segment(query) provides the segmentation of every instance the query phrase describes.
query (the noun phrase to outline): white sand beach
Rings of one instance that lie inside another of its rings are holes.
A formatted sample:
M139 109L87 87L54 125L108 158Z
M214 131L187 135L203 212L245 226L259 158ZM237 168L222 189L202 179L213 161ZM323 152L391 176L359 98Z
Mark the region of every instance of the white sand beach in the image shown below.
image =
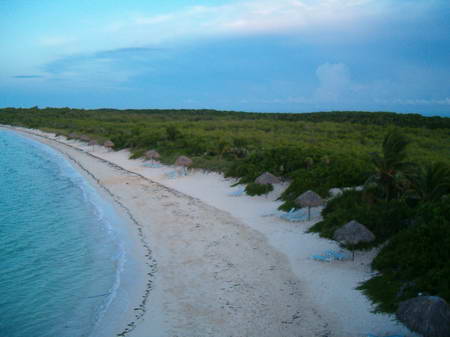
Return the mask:
M380 336L395 335L416 336L388 315L372 314L373 307L365 296L354 287L371 276L370 262L376 252L358 253L354 261L317 262L309 258L328 249L339 250L337 243L305 232L315 221L298 223L288 222L273 216L262 216L276 210L280 203L276 198L284 187L280 186L267 197L229 196L234 181L216 173L192 172L187 176L170 179L164 174L175 169L171 167L151 168L143 167L143 160L130 160L128 150L116 152L35 130L12 128L19 132L51 146L67 156L117 207L129 220L126 225L136 241L136 254L142 261L142 273L135 281L135 293L130 294L131 301L128 312L120 321L122 328L114 334L136 337L183 336L189 337L216 336L288 337L293 336L363 337L370 333Z

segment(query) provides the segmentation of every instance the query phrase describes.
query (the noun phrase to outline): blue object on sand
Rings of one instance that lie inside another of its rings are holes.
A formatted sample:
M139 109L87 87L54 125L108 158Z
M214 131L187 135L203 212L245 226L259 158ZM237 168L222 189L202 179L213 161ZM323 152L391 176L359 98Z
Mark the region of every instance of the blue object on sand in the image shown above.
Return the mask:
M175 171L171 171L164 174L170 179L175 179L177 176L177 172Z
M328 256L318 255L313 255L312 254L311 259L318 261L325 262L331 262L332 259Z
M231 196L242 196L244 194L245 190L242 186L241 188L238 189L229 193L228 195Z
M325 255L331 257L332 259L339 260L344 260L348 256L343 253L336 252L332 250L327 250L325 253Z

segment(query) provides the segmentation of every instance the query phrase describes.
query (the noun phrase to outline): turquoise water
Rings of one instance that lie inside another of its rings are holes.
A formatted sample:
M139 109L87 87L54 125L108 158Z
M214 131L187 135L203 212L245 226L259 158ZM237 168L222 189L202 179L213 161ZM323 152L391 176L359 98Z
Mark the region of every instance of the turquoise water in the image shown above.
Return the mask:
M112 207L105 202L89 184L60 154L46 146L8 131L0 131L0 337L46 336L69 337L99 335L93 332L102 324L102 318L115 300L125 262L125 251L114 223L120 221Z

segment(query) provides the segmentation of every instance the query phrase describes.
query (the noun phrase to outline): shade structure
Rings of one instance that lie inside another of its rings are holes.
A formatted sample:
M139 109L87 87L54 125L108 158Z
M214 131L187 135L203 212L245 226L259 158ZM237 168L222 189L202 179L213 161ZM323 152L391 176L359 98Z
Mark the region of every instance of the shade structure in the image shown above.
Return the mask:
M265 172L259 176L260 177L256 178L255 183L263 185L272 184L276 184L281 183L281 179L268 172Z
M75 133L70 133L68 136L68 137L74 139L72 138L77 138L77 134Z
M87 142L88 142L92 139L88 136L86 135L82 135L78 138L81 140Z
M333 238L337 241L347 244L353 245L364 242L369 242L375 240L375 235L366 227L358 222L354 220L352 220L334 232Z
M108 140L104 142L104 146L108 148L110 148L114 147L114 143L112 141Z
M88 142L88 145L93 146L97 145L97 141L92 139Z
M176 160L175 165L180 166L188 167L192 165L193 161L189 158L185 156L179 156Z
M316 207L321 206L325 204L325 201L316 193L310 190L308 190L295 199L295 204L300 207L308 207L308 222L310 219L310 208L312 207Z
M397 318L410 329L426 337L450 337L450 306L443 298L436 296L419 296L400 303L396 313Z
M297 206L304 207L316 207L321 206L325 204L325 201L316 193L310 190L308 190L295 199L295 203Z
M145 157L148 159L158 159L160 158L160 154L155 150L150 150L145 153Z

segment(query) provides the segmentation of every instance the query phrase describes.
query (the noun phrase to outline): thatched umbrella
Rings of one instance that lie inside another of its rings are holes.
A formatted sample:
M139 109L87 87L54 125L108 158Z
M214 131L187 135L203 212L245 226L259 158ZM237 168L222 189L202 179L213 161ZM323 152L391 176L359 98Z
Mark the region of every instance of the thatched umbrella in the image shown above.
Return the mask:
M175 165L180 166L182 166L184 171L186 172L186 168L192 165L193 163L193 161L189 158L185 156L179 156L176 160Z
M259 176L260 177L256 178L255 183L263 185L272 184L276 184L281 183L281 179L268 172L265 172Z
M112 141L108 140L104 142L104 146L109 149L112 149L110 148L114 147L114 143Z
M92 146L92 150L94 149L95 145L96 145L98 144L96 140L92 139L88 142L89 147L90 146Z
M420 296L402 302L400 303L396 313L397 318L410 329L426 337L450 337L450 306L445 300L440 297L434 296Z
M185 156L179 156L176 160L175 164L178 166L181 166L188 167L192 165L193 161L189 158Z
M345 244L355 245L362 242L369 242L375 240L375 235L366 227L358 222L354 220L352 220L340 228L335 231L333 237L335 240ZM353 251L353 259L354 257L354 249Z
M146 152L145 155L146 158L149 159L153 160L154 159L158 159L160 158L160 154L155 150L150 150Z
M312 207L316 207L321 206L325 204L325 201L316 193L310 190L308 190L295 199L295 204L300 207L308 207L308 222L310 219L310 208Z
M67 136L72 139L73 139L77 138L77 134L75 133L71 133Z
M88 142L92 139L88 136L86 135L82 135L78 138L81 140L87 142Z

